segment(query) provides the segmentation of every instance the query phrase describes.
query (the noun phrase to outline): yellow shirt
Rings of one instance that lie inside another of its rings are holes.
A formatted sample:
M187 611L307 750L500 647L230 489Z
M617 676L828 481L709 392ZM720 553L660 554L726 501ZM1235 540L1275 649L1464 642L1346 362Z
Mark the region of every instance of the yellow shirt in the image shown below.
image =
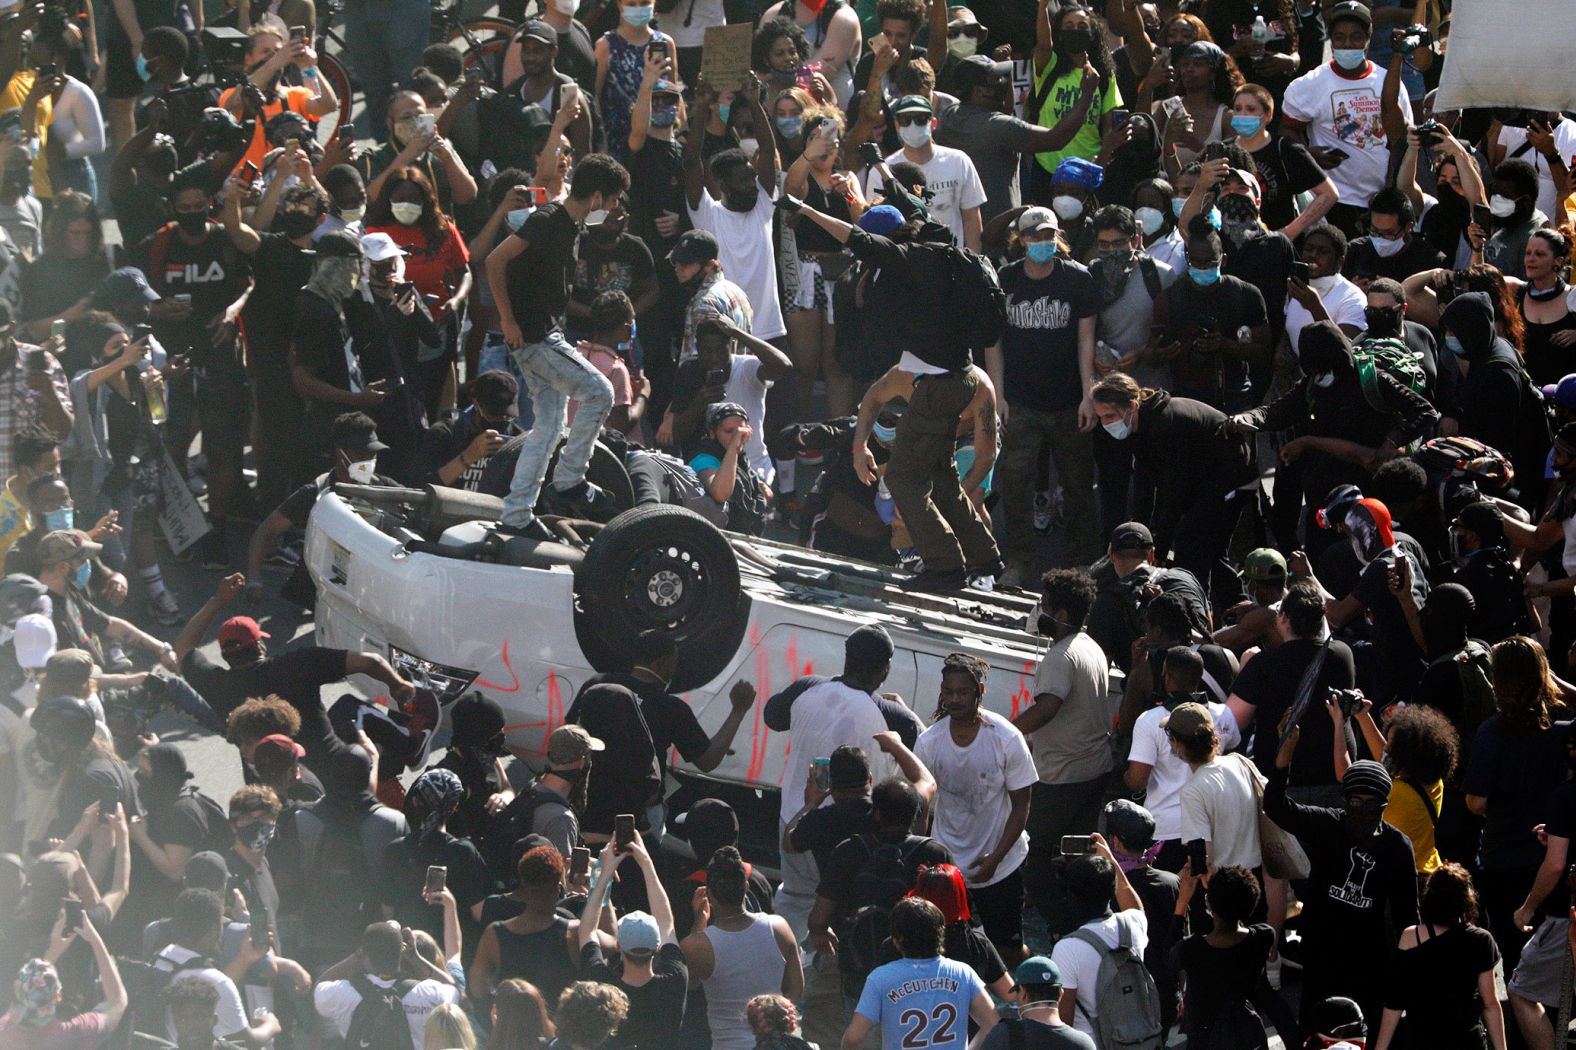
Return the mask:
M1431 873L1442 864L1435 842L1435 823L1421 795L1409 785L1397 779L1393 783L1384 817L1385 822L1407 835L1413 846L1416 870L1422 873ZM1435 814L1440 812L1444 794L1442 781L1436 781L1425 786Z
M0 561L21 536L25 535L31 528L29 513L16 495L14 488L17 478L13 475L0 490Z
M35 111L37 153L33 161L33 194L41 199L52 196L45 150L48 126L53 121L52 98L46 96L38 101ZM11 109L22 109L34 83L36 73L32 70L18 70L0 92L0 112Z

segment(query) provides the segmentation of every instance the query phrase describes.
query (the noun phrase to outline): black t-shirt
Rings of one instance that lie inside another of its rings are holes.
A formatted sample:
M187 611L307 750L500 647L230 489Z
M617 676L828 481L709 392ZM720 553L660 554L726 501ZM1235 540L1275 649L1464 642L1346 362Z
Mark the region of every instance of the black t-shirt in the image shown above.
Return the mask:
M852 836L875 831L872 802L867 795L857 798L834 801L805 815L794 829L791 839L793 846L801 852L813 852L819 871L829 868L831 854L836 847Z
M93 604L82 591L68 583L66 594L52 593L52 619L57 635L57 649L73 648L84 649L93 655L95 663L102 667L106 664L100 637L107 628L110 618Z
M191 296L192 310L186 321L154 321L154 334L170 354L191 353L194 363L202 364L215 356L208 324L237 298L245 287L246 271L222 226L210 222L201 241L195 245L187 243L174 229L162 230L143 240L138 250L138 261L154 290L167 297L183 294Z
M1264 297L1255 286L1224 273L1213 286L1202 288L1190 279L1177 280L1166 289L1169 311L1169 335L1188 343L1200 333L1211 332L1236 341L1240 327L1255 328L1267 322ZM1181 352L1173 361L1174 384L1171 391L1174 396L1189 398L1223 409L1222 398L1235 409L1235 399L1245 397L1250 386L1247 363L1240 357L1189 350Z
M1244 668L1234 684L1233 694L1254 707L1253 759L1263 772L1273 768L1280 741L1277 728L1283 715L1295 700L1299 683L1322 644L1311 640L1289 639L1280 646L1259 652ZM1331 640L1311 701L1300 720L1301 733L1291 766L1292 785L1325 785L1337 783L1333 762L1333 727L1323 705L1330 689L1352 688L1355 672L1352 651L1344 642Z
M1372 278L1382 277L1402 281L1414 274L1444 266L1446 258L1424 238L1412 237L1400 251L1389 257L1380 256L1373 246L1371 237L1363 236L1350 241L1341 272L1349 278L1367 277Z
M1270 229L1277 230L1289 224L1295 216L1294 199L1296 195L1310 190L1324 181L1326 175L1303 145L1273 135L1268 145L1251 154L1263 191L1260 209L1263 220Z
M1478 861L1485 870L1539 865L1546 851L1531 831L1538 823L1548 823L1553 792L1568 781L1569 763L1566 747L1573 725L1560 721L1547 730L1519 731L1508 726L1497 713L1484 720L1471 741L1470 758L1461 784L1464 794L1488 800Z
M1078 362L1079 321L1096 314L1100 304L1099 291L1087 268L1071 260L1057 259L1049 276L1035 280L1027 274L1024 260L1011 263L1000 271L1000 282L1007 296L1007 324L1002 336L1004 399L1011 405L1020 405L1036 411L1057 411L1076 407L1082 399L1082 385Z
M124 244L133 245L140 243L170 219L171 211L167 198L153 185L134 173L130 185L120 192L110 191L109 195L119 224Z
M1576 781L1567 780L1554 790L1547 803L1545 831L1550 836L1567 840L1576 839ZM1567 918L1571 903L1571 895L1565 878L1559 878L1540 906L1540 914L1546 917Z
M847 839L833 850L828 862L821 870L821 878L816 893L837 903L841 911L849 912L858 907L879 902L858 900L857 876L865 869L872 857L873 836L861 835ZM906 835L902 844L909 885L914 883L919 867L953 862L950 850L938 840L922 836Z
M269 656L248 668L234 669L216 663L199 650L190 652L183 663L183 672L188 682L202 694L220 717L225 717L248 698L278 694L301 714L302 724L297 739L306 750L305 763L318 767L339 747L320 694L321 686L344 680L346 673L347 650L309 646Z
M648 137L640 149L629 158L628 167L631 177L630 204L630 231L646 244L654 256L665 259L668 252L676 245L679 235L690 227L683 186L683 152L679 142ZM672 212L680 218L678 230L671 238L663 238L656 229L655 220L662 212Z
M573 20L569 31L558 33L558 49L554 69L575 79L588 98L594 90L596 67L594 45L586 27L577 20Z
M1207 1033L1228 1000L1238 998L1256 986L1275 941L1274 931L1267 925L1257 924L1248 927L1248 936L1230 947L1220 948L1210 945L1204 934L1196 934L1182 941L1179 947L1179 969L1187 975L1185 1028L1191 1036L1200 1037Z
M611 673L594 676L586 682L586 688L596 684L613 684L628 688L637 697L664 776L667 772L669 753L675 749L687 762L694 762L710 748L710 738L700 724L689 705L654 682L627 673Z
M285 352L295 327L295 311L298 295L311 274L314 257L282 234L269 232L261 234L261 244L252 257L253 290L242 313L249 349L249 361L257 369L281 376L288 382Z
M609 984L623 991L629 999L629 1012L625 1021L605 1045L610 1048L624 1048L644 1050L677 1050L684 1045L680 1039L680 1027L686 1009L688 971L682 952L676 943L668 942L659 948L653 960L651 980L638 987L632 987L622 981L623 964L621 958L607 959L600 945L594 939L581 948L580 967L582 979Z
M75 826L88 806L107 797L112 788L129 818L144 816L136 781L131 771L117 756L97 751L78 774L65 776L61 785L55 821L50 826L50 837L64 838Z
M1478 993L1479 975L1494 969L1501 957L1491 932L1468 924L1435 935L1427 925L1419 926L1419 945L1395 953L1392 979L1386 985L1385 1007L1405 1011L1409 1045L1423 1047L1482 1046L1481 1020L1483 1003Z
M579 225L562 205L550 203L535 210L514 234L528 245L508 266L507 286L516 322L527 342L540 342L551 331L562 329L564 314L576 261Z
M340 390L359 391L365 384L359 361L354 352L351 331L344 316L316 292L304 290L297 295L292 350L295 363L308 370L325 383ZM330 406L337 416L341 407Z
M472 942L481 930L471 918L471 908L486 899L494 888L486 863L473 843L439 831L425 841L412 832L389 845L380 873L379 901L394 911L394 917L404 926L425 930L442 944L442 908L423 901L427 869L431 865L447 867L446 885L455 898L463 935Z
M610 242L602 242L588 230L580 235L571 295L575 301L589 308L599 294L609 291L622 291L634 298L637 287L651 280L654 274L652 252L639 237L627 232Z
M1278 337L1284 326L1286 287L1292 264L1297 258L1295 247L1282 233L1265 231L1251 235L1235 246L1228 245L1223 263L1223 273L1246 282L1257 289L1263 299L1265 313L1272 330Z
M230 886L240 890L248 906L253 912L260 909L267 915L270 925L276 928L280 900L278 891L266 856L260 860L260 867L255 869L232 848L223 854L230 876Z
M1391 691L1387 699L1415 685L1424 668L1421 653L1412 636L1403 611L1388 587L1388 575L1404 552L1397 546L1381 554L1365 566L1352 593L1365 607L1378 662L1382 670L1383 683ZM1415 595L1419 608L1425 603L1426 583L1423 566L1409 558Z

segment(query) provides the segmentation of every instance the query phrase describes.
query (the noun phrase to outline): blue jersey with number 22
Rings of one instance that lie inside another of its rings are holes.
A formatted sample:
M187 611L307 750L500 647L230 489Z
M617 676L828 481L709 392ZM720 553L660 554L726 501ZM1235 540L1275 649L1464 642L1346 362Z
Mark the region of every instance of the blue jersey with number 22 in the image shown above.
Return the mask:
M868 976L856 1012L881 1025L883 1050L960 1050L967 1046L969 1007L975 995L985 987L972 968L951 959L935 957L922 959L904 958L878 967Z

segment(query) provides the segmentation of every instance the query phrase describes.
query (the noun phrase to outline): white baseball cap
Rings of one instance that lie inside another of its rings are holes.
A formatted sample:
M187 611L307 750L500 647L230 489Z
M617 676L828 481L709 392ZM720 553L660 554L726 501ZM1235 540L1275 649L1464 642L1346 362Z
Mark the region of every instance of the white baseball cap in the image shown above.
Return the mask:
M366 260L375 263L408 255L387 233L378 232L366 234L361 237L361 244Z
M24 670L42 671L57 647L57 636L51 618L37 612L20 617L15 628L14 646L18 663Z

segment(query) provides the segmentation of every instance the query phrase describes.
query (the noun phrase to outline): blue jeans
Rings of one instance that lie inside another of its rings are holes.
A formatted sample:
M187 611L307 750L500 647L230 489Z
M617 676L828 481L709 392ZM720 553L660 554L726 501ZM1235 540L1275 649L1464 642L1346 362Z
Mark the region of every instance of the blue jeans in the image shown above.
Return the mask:
M490 371L504 371L513 376L519 385L519 391L516 401L517 416L516 423L522 431L531 429L534 417L531 405L531 396L524 380L514 362L509 348L500 331L489 330L485 335L478 362L478 373Z
M430 42L432 7L430 0L350 0L345 6L345 38L351 68L365 95L367 112L363 130L380 143L387 138L386 115L388 102L396 83L403 83L421 60L422 52Z
M576 352L559 331L553 331L541 342L528 344L512 352L514 362L532 390L533 425L523 442L501 520L506 526L522 528L534 520L534 510L545 476L548 462L562 432L570 398L580 404L554 471L553 484L561 492L582 483L600 429L612 406L612 388L607 378Z

